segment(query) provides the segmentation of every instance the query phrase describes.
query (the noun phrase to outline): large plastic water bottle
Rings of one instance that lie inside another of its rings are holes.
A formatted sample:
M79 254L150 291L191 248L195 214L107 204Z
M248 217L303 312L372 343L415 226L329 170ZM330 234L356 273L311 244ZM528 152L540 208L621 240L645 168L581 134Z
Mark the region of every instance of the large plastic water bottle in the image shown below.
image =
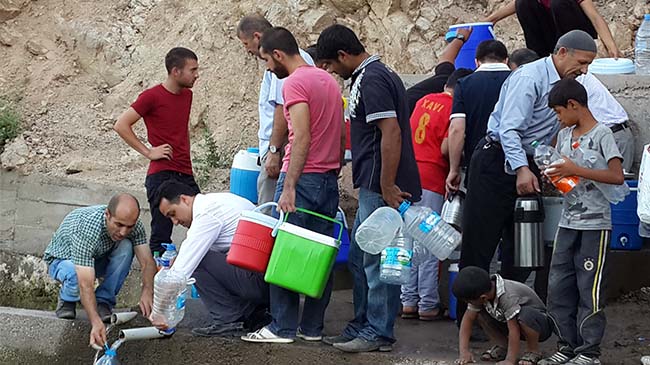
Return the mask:
M388 247L381 251L380 280L386 284L401 285L408 283L411 275L413 248L413 243L412 238L405 236L400 229L396 236Z
M643 22L637 32L635 42L635 66L636 74L641 75L650 75L650 14L645 14Z
M162 262L163 267L161 271L157 273L154 279L154 301L151 316L151 320L155 322L162 322L166 324L168 328L167 333L173 333L177 324L183 319L185 310L185 304L187 292L187 280L183 274L174 270L170 270L167 262Z
M552 165L561 164L565 162L563 158L555 148L551 146L542 144L535 140L531 145L535 148L534 157L534 161L541 171L548 172L552 171ZM550 181L564 196L569 205L574 205L578 203L580 195L586 190L580 183L580 178L576 176L569 177L565 177Z
M398 230L402 229L403 222L399 212L391 207L384 206L377 209L365 220L359 226L356 231L355 238L357 243L362 250L371 254L380 254L384 248L388 247L397 234Z
M177 251L175 245L171 243L162 243L164 244L160 244L165 248L165 252L163 254L160 258L160 259L161 266L168 265L166 266L170 266L174 263L173 262L177 255Z
M97 365L120 365L120 363L118 359L117 358L117 354L115 350L113 349L107 349L104 353L104 355L94 364Z
M608 164L604 157L595 151L587 148L583 148L578 141L577 141L572 144L572 159L580 166L592 169L608 169ZM615 204L623 201L630 192L629 188L625 182L620 185L615 185L593 181L593 184L602 192L604 196L610 203Z
M442 220L439 214L429 208L421 206L411 206L411 202L405 201L400 205L399 210L404 220L404 232L409 235L421 245L425 247L440 260L446 260L461 242L461 234L453 227Z

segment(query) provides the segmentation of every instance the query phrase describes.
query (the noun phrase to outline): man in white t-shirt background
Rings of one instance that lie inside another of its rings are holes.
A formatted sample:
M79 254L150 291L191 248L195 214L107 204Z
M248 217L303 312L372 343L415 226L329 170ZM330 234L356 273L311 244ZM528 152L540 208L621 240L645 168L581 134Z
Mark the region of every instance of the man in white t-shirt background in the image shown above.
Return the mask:
M288 125L283 113L282 80L278 79L276 75L266 69L261 83L258 106L260 127L258 131L260 164L261 168L257 183L258 195L258 204L262 204L273 200L280 171L283 151L288 139ZM260 59L259 44L262 34L267 30L272 28L271 23L260 15L250 15L242 18L237 26L237 35L249 54ZM308 53L300 48L300 54L307 64L314 65L312 58Z

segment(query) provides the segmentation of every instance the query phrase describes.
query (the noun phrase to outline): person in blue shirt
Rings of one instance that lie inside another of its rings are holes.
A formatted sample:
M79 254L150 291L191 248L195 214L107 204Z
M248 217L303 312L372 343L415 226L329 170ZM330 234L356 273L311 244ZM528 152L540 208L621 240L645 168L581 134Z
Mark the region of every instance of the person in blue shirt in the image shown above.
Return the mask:
M514 267L514 208L517 197L540 193L539 172L532 159L533 149L531 145L533 141L549 144L560 129L556 114L548 106L548 94L555 83L564 78L574 78L587 72L588 66L596 56L596 44L589 34L575 29L559 39L553 55L525 65L512 73L502 86L499 99L488 121L487 134L475 147L469 165L466 197L463 216L463 240L459 267L476 266L488 270L497 246L501 244L501 275L509 280L525 281L529 274L529 270ZM461 319L465 308L460 306L458 315Z

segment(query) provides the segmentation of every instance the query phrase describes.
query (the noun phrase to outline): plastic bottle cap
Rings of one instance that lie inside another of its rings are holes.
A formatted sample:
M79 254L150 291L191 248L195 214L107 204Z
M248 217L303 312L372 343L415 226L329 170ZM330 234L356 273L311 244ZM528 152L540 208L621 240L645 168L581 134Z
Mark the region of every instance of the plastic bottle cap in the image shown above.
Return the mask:
M650 14L645 14L644 16L644 20L646 21L650 21Z
M411 206L411 202L406 200L404 200L400 205L398 208L398 212L399 211L401 215L403 215L407 209Z
M531 145L532 147L536 147L540 144L539 141L536 140L532 142Z
M104 354L107 356L111 357L115 357L117 355L116 350L112 349L107 349Z
M163 243L161 244L166 250L171 251L176 251L176 246L172 243Z

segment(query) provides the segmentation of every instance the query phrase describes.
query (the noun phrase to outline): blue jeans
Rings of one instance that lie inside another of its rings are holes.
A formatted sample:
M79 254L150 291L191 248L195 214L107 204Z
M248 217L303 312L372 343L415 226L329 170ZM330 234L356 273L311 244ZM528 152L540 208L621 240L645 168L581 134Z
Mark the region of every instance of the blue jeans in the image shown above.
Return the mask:
M331 273L328 282L320 299L306 297L300 322L298 318L300 301L300 294L274 285L270 285L270 308L273 319L268 329L278 336L289 338L295 337L297 328L306 336L320 336L322 332L325 312L330 299L332 286L332 276ZM337 177L336 173L305 173L300 176L296 188L296 199L295 206L306 209L334 218L338 209L339 198ZM288 222L331 237L332 229L332 223L311 215L297 212L289 215ZM283 189L285 174L280 173L274 201L278 201Z
M374 255L366 253L360 249L354 237L358 226L376 209L386 205L381 195L361 187L359 194L359 205L353 229L348 259L349 268L353 276L353 298L355 318L348 324L344 331L345 336L353 338L358 337L370 341L386 341L391 343L395 342L393 329L400 305L400 286L387 284L380 281L380 254Z
M130 240L125 239L115 244L114 248L105 255L96 259L94 264L95 276L103 279L95 291L95 295L97 303L103 303L112 308L116 305L116 297L124 282L129 272L133 258L133 247ZM70 260L55 259L48 267L48 273L51 278L58 281L62 284L59 295L60 299L69 302L76 302L80 301L80 295L77 276L74 263Z

